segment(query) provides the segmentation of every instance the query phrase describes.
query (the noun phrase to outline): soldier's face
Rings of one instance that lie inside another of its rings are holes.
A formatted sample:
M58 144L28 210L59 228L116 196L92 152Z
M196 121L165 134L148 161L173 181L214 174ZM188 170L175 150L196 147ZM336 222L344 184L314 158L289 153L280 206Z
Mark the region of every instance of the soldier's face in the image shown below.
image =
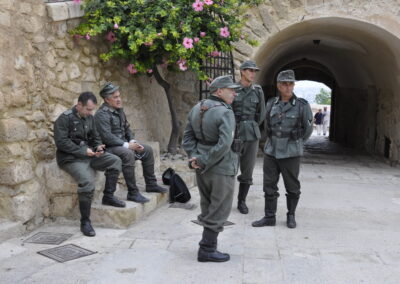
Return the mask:
M93 115L94 111L96 107L96 105L93 101L89 100L88 100L85 106L84 104L83 106L82 102L78 102L76 108L80 117L86 117L92 115Z
M116 109L122 108L122 101L119 90L116 91L109 97L104 100L112 107Z
M294 86L294 82L278 82L277 87L280 92L282 96L287 97L291 97L293 93Z
M245 69L241 71L242 80L243 79L244 79L249 82L254 82L257 70L253 69Z
M228 88L220 88L222 89L218 89L217 93L220 98L226 103L231 105L237 95L234 89Z

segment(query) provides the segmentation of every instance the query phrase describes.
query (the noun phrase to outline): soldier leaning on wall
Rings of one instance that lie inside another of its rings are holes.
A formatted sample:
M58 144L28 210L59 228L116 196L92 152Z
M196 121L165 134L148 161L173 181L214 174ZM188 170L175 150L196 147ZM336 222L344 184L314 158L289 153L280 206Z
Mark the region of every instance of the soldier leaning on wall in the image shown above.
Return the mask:
M91 223L90 218L91 205L95 188L95 177L92 169L105 171L106 180L105 185L105 193L115 192L115 190L122 163L120 158L112 154L105 152L105 146L102 142L96 130L93 114L97 101L95 95L90 92L85 92L80 94L77 105L61 114L55 122L54 127L54 138L57 149L56 158L59 167L67 172L74 178L78 185L78 189L79 207L81 215L81 230L84 235L92 237L96 235ZM124 203L120 200L120 207L125 207Z

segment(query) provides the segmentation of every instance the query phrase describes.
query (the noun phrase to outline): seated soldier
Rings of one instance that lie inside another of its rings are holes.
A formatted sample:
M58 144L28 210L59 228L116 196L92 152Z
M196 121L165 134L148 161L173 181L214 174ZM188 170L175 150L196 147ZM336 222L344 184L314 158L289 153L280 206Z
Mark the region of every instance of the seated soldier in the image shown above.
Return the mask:
M97 103L97 100L94 94L90 92L84 92L79 96L77 105L61 114L55 122L54 127L54 138L57 149L56 156L58 165L72 176L78 184L78 189L79 207L81 215L81 230L84 235L89 236L95 236L95 232L91 224L90 218L91 204L95 188L95 178L91 169L105 171L106 181L105 183L104 196L110 199L114 200L113 205L119 207L125 207L125 203L115 198L113 194L116 189L116 185L121 168L121 159L113 154L103 152L105 148L96 130L93 116L92 114Z
M107 147L107 151L120 157L122 161L122 170L128 189L127 200L142 203L148 202L148 199L141 195L136 184L134 168L135 160L138 159L142 161L143 173L146 185L146 192L164 193L168 190L157 185L156 178L154 172L154 159L152 147L140 143L134 139L134 135L126 118L122 105L122 100L120 94L119 88L108 81L103 87L99 93L104 100L104 102L95 115L97 129L103 141ZM107 199L103 200L103 204L107 204L110 202Z

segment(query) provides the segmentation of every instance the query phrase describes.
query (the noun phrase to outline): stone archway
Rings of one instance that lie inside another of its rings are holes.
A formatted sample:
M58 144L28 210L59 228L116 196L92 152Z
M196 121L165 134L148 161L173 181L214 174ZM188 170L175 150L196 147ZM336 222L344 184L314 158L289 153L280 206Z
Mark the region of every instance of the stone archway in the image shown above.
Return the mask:
M253 13L247 30L263 44L249 52L247 48L248 57L253 58L262 68L258 81L267 92L267 96L274 95L276 75L281 69L290 68L295 70L299 80L312 80L321 82L333 89L332 115L333 121L331 133L334 140L349 146L384 155L386 148L386 156L392 161L399 161L400 141L400 112L398 108L400 97L396 93L400 86L400 36L399 32L400 18L385 16L391 19L390 23L367 13L364 18L345 15L339 16L335 8L349 12L348 7L330 7L332 13L316 16L317 12L306 5L296 7L286 6L287 17L284 19L278 15L276 2L271 0L272 6L263 6ZM244 53L245 48L239 44L236 48L239 61ZM285 1L292 4L296 1ZM297 17L302 13L304 17Z

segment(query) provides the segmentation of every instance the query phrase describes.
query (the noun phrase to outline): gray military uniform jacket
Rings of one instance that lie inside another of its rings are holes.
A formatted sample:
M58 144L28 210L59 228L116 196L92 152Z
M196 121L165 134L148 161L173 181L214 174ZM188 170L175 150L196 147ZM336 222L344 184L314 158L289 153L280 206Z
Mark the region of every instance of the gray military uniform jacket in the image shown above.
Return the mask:
M56 159L59 166L71 161L76 161L76 159L91 159L87 155L87 150L90 146L93 150L103 143L102 142L96 129L93 116L88 116L84 118L80 117L75 107L73 107L59 116L54 125L54 138L57 149L56 155Z
M103 103L97 111L95 115L96 125L99 133L103 142L108 147L123 146L124 142L128 142L134 138L134 134L130 129L130 125L126 118L125 114L122 108L118 109L114 109L106 103Z
M238 155L231 150L231 146L233 141L235 128L235 121L234 114L230 106L214 95L209 98L199 103L193 107L188 116L188 121L184 132L182 146L189 156L189 158L196 157L198 163L201 168L201 173L211 172L223 175L236 175L238 168ZM200 123L201 119L200 110L201 105L208 109L204 112L202 122L203 136L201 132Z
M293 95L289 102L285 103L282 102L279 97L269 99L266 106L267 112L266 122L267 138L264 151L267 155L273 156L278 159L302 156L303 154L303 144L312 135L313 127L312 123L313 117L310 106L306 100Z
M262 123L264 121L266 112L264 94L262 90L261 86L253 84L246 88L242 88L237 91L237 95L232 105L233 110L235 114L236 121L238 124L238 134L239 138L243 141L252 141L260 139L261 135L259 127Z

